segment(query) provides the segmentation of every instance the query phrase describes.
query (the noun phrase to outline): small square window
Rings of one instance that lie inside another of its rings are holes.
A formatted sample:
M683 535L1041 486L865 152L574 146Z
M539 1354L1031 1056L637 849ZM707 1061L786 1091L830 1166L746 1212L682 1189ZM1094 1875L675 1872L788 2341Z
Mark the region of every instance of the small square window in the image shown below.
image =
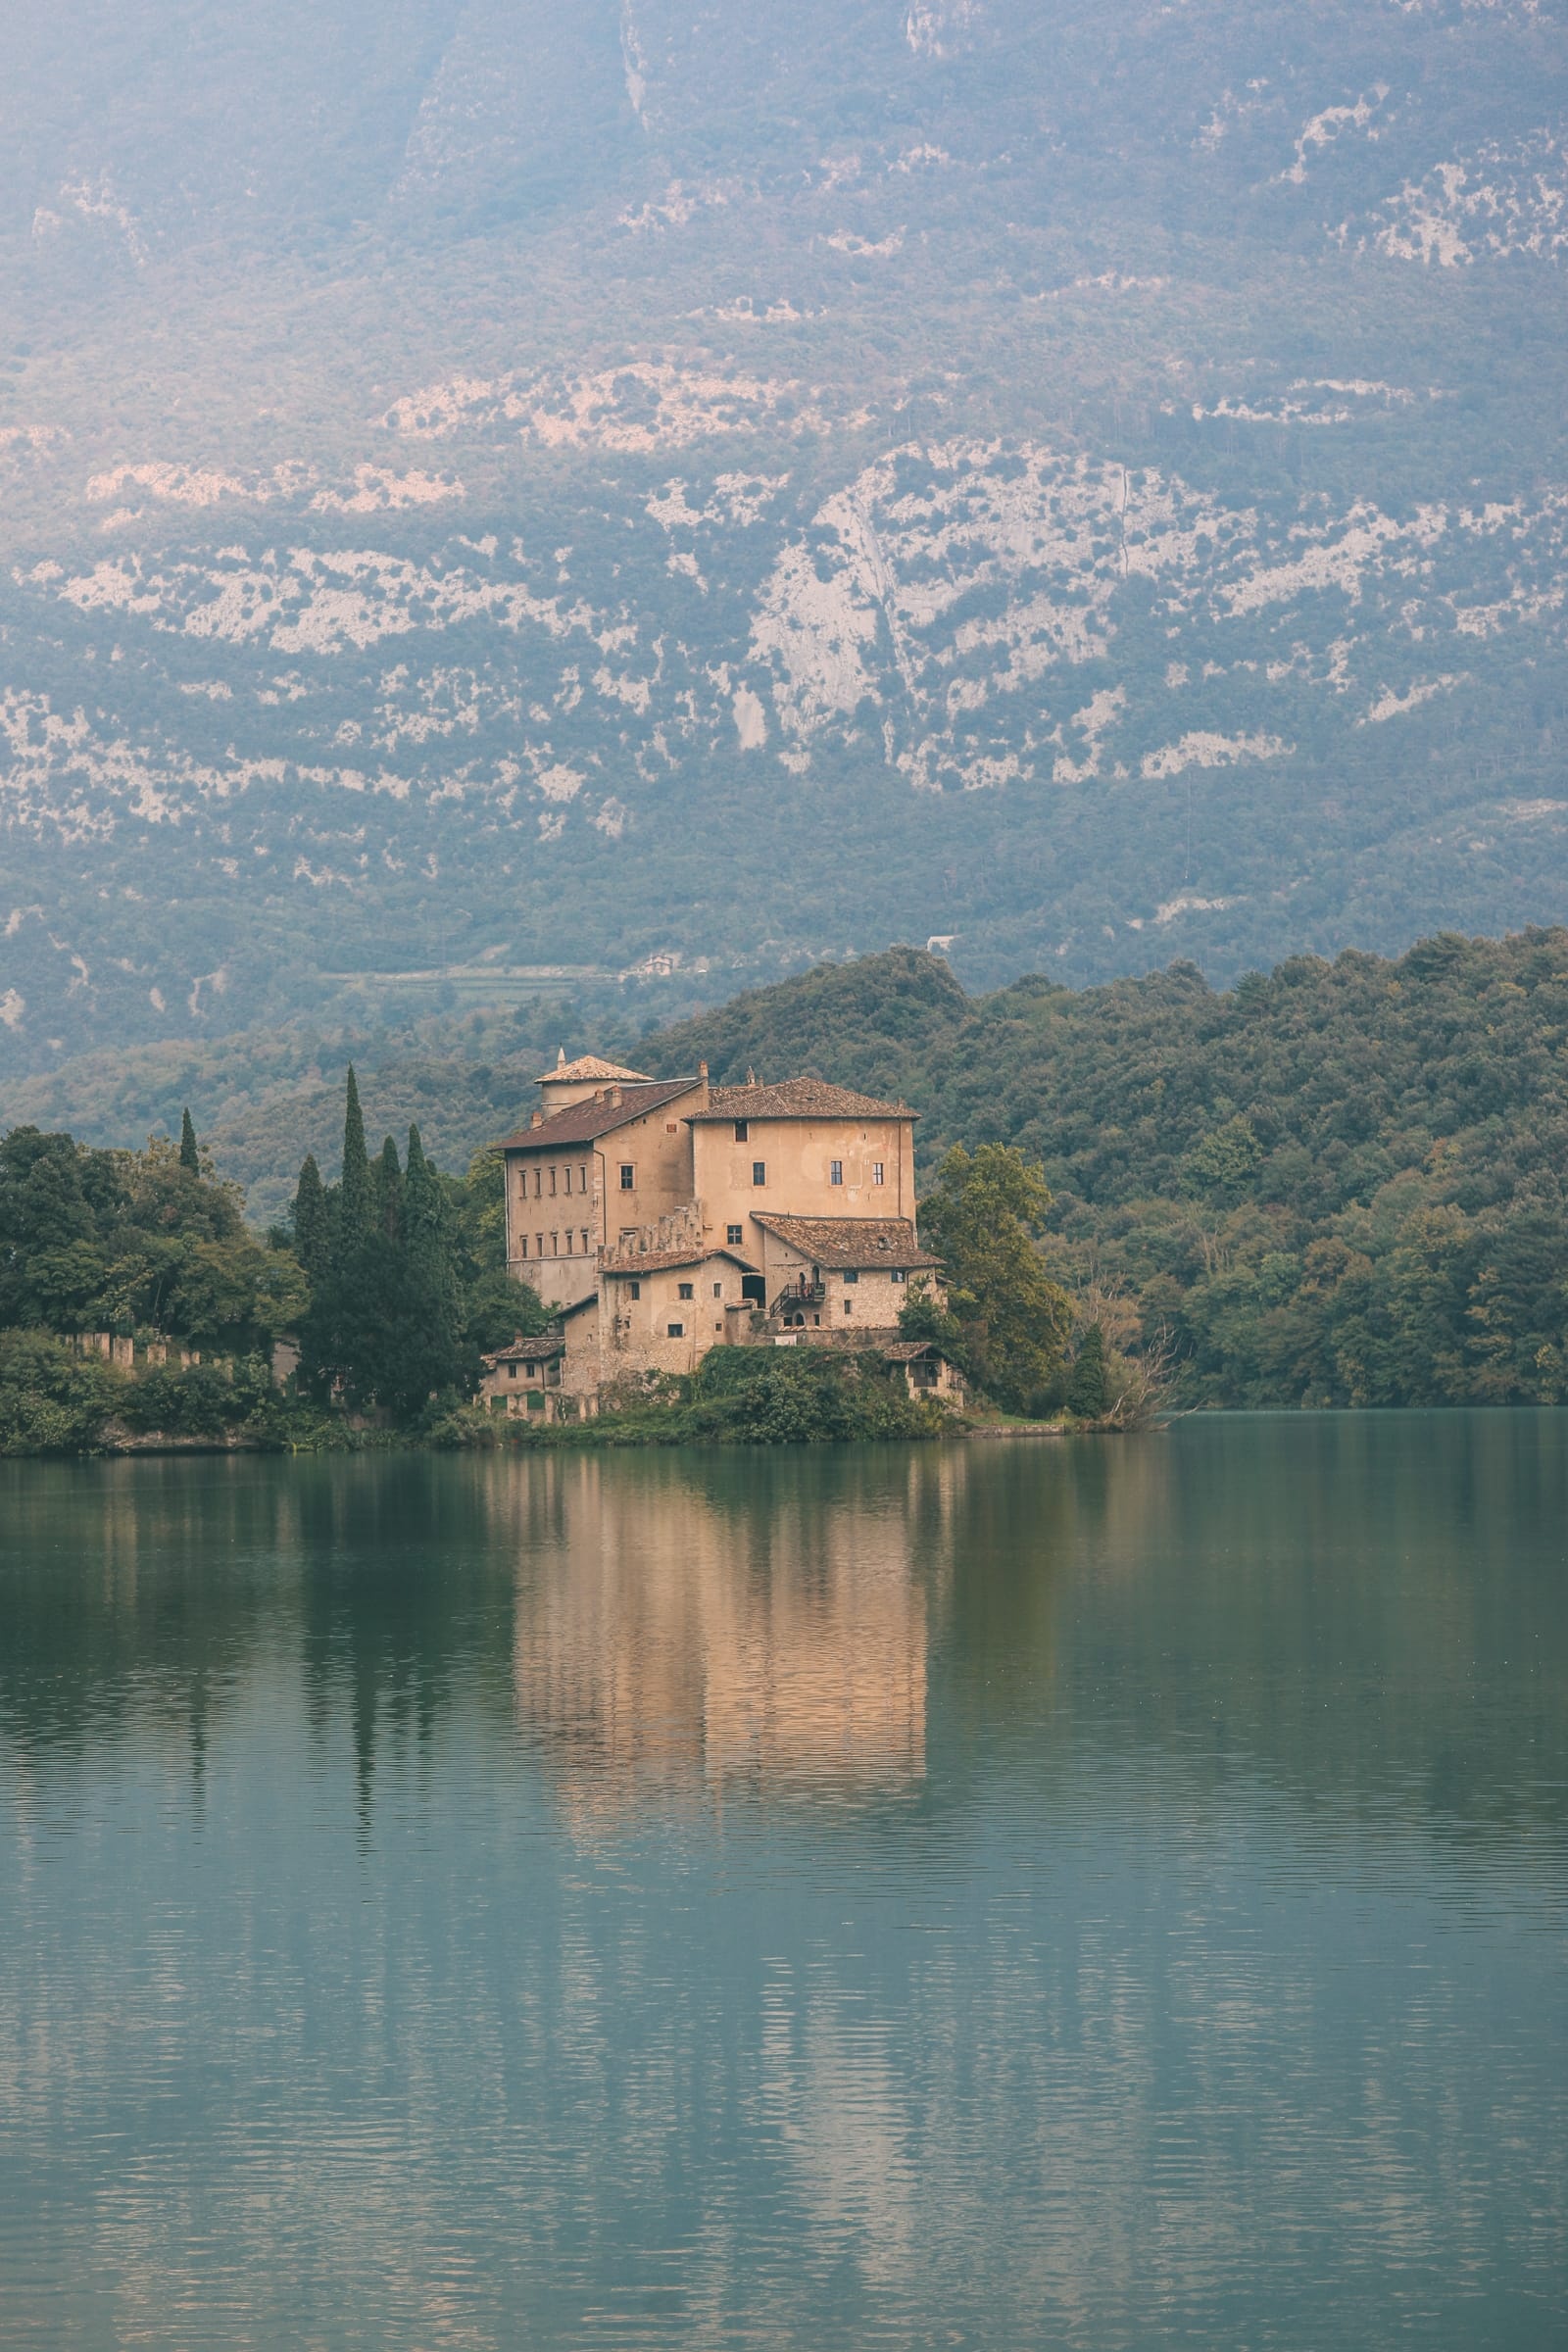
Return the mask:
M637 1280L632 1280L629 1285L630 1298L634 1300L641 1299L641 1283Z
M835 1159L830 1162L829 1177L830 1185L836 1187L842 1186L844 1180L843 1175L843 1164L841 1160Z
M734 1121L734 1141L743 1143L749 1140L749 1124L747 1120L742 1119Z
M892 1268L890 1272L889 1280L894 1284L904 1284L906 1280L906 1271L902 1268Z
M726 1241L728 1245L734 1247L742 1244L744 1237L744 1231L741 1224L729 1224L726 1228Z
M885 1182L885 1164L881 1161L872 1162L871 1178L872 1184L876 1186L882 1186Z
M669 1321L666 1326L666 1336L673 1339L684 1337L684 1324L679 1321Z
M858 1270L853 1268L844 1270L843 1280L846 1285L858 1284Z
M695 1295L694 1285L688 1281L678 1284L678 1298L683 1300L690 1300L694 1298Z
M629 1163L620 1163L619 1168L619 1186L622 1191L629 1191L634 1189L635 1178L633 1165Z
M759 1160L753 1162L752 1171L752 1179L754 1187L764 1187L766 1182L766 1169L765 1162Z

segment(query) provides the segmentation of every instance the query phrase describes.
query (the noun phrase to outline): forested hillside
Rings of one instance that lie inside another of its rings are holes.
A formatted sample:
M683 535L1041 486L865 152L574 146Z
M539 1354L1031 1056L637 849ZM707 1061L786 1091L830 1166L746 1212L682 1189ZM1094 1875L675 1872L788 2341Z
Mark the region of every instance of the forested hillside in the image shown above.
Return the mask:
M1064 1282L1102 1311L1111 1336L1146 1346L1168 1334L1187 1400L1233 1404L1556 1401L1568 1392L1568 934L1558 929L1494 942L1438 936L1392 962L1350 951L1331 962L1300 956L1217 994L1191 965L1075 993L1036 977L971 1001L937 959L906 951L821 971L754 995L644 1044L641 1058L659 1072L709 1058L715 1081L805 1068L851 1085L900 1091L922 1110L918 1149L926 1170L951 1143L1013 1142L1043 1162L1054 1196L1053 1263Z
M253 1218L282 1217L307 1150L329 1175L337 1163L345 1065L358 1058L371 1137L417 1122L442 1164L455 1169L524 1118L558 1044L610 1052L656 1075L687 1071L706 1057L716 1082L807 1072L915 1104L922 1190L953 1144L1012 1143L1044 1166L1052 1191L1050 1266L1115 1346L1173 1348L1185 1399L1218 1404L1568 1399L1568 932L1554 929L1494 942L1440 935L1392 961L1348 951L1331 962L1300 956L1216 992L1190 963L1078 992L1034 975L989 996L968 997L945 959L908 948L820 968L639 1037L630 1005L606 999L586 1016L551 1003L504 1016L434 1016L415 1030L320 1037L304 1030L86 1060L0 1094L0 1122L70 1128L89 1143L127 1142L162 1115L176 1125L183 1085L220 1171L246 1183Z
M266 1021L416 1018L451 989L489 1011L635 975L692 977L713 994L895 939L943 940L972 987L1039 968L1078 985L1190 956L1216 982L1290 953L1568 918L1568 789L1562 778L1568 464L1562 349L1568 33L1561 0L1318 0L1311 8L1089 6L1087 0L587 0L569 12L531 0L15 0L0 16L0 1072L42 1073L95 1046L211 1039Z

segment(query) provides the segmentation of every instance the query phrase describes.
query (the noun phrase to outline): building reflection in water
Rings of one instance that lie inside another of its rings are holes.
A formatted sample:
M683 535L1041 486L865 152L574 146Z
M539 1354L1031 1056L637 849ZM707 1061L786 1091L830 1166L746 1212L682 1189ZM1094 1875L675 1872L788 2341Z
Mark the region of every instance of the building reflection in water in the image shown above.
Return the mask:
M622 1810L658 1792L719 1795L738 1787L860 1797L907 1789L924 1776L931 1625L951 1570L951 1548L939 1536L951 1525L960 1462L933 1449L891 1477L850 1462L829 1467L832 1508L768 1457L705 1466L600 1455L532 1462L514 1501L521 1524L514 1614L514 1688L520 1726L557 1754L568 1807L576 1818Z

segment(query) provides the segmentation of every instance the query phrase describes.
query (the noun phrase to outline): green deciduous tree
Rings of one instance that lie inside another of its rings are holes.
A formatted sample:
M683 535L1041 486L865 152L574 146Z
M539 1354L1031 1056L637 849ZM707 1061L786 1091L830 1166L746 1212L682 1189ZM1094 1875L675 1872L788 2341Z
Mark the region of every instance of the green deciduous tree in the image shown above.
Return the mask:
M957 1359L984 1393L1011 1409L1033 1409L1047 1396L1060 1369L1071 1319L1070 1301L1047 1271L1038 1246L1052 1200L1041 1169L1014 1147L985 1143L971 1154L960 1145L950 1151L918 1211L921 1237L943 1261Z

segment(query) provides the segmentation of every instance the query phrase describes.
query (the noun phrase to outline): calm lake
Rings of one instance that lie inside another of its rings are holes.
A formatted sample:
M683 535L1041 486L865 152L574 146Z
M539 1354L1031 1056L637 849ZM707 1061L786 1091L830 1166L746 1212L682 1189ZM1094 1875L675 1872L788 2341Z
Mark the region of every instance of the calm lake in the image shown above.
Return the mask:
M829 1452L0 1464L0 2342L17 2347L793 2347L1548 2346L1568 2325L1568 1413L1205 1418L1149 1438Z

